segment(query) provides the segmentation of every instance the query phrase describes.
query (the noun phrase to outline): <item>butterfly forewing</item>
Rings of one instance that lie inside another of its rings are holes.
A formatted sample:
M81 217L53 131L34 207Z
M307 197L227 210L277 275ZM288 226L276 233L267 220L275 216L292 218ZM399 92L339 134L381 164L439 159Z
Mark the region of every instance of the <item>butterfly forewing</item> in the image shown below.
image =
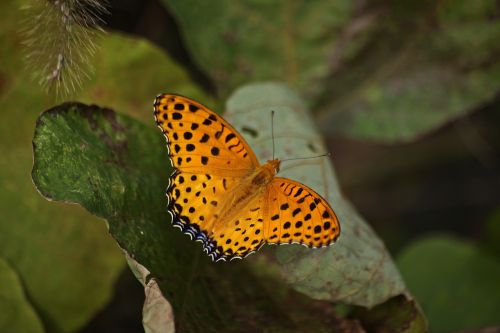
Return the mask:
M211 174L224 176L231 175L240 176L253 169L259 165L257 158L243 138L223 119L215 113L196 101L178 95L162 94L157 97L155 103L155 120L167 138L171 160L175 168L183 172L204 173L209 170Z
M238 238L238 232L255 233L256 224L248 223L249 216L257 218L255 212L250 212L244 220L233 219L224 221L220 215L224 215L220 208L228 192L238 186L240 180L259 165L258 161L253 152L243 138L222 118L198 102L178 95L162 94L156 98L154 111L157 124L166 136L169 149L170 159L175 170L171 178L167 193L169 201L169 210L172 215L174 225L193 238L203 242L204 249L214 260L245 256L262 244L262 232L258 243L253 238L249 241L246 236ZM231 239L233 232L235 240Z
M317 248L329 245L336 240L340 233L340 226L337 218L331 207L321 196L311 189L302 184L289 179L276 177L268 191L268 207L269 215L264 228L265 232L264 236L268 244L277 244L298 243Z

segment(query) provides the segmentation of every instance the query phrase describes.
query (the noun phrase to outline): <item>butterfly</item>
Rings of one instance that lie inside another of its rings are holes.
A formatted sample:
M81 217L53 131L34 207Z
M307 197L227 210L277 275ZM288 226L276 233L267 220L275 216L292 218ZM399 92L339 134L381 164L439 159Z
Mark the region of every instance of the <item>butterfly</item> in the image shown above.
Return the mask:
M223 118L200 103L185 97L173 94L162 94L157 96L154 105L154 115L157 124L166 137L170 160L174 169L167 190L168 208L173 224L194 239L203 243L203 249L214 261L238 258L242 258L256 251L264 244L285 244L298 243L313 248L328 246L336 240L340 233L339 221L329 203L313 190L297 181L275 176L279 171L280 159L272 159L261 165L255 154L242 136Z

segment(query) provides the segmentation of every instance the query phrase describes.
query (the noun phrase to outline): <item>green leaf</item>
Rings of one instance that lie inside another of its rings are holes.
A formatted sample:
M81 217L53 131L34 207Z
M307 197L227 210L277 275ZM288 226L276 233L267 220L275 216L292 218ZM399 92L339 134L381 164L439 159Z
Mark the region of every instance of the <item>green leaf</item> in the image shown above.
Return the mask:
M500 64L498 60L500 32L500 21L491 19L498 11L494 0L466 1L446 1L438 4L434 1L408 2L387 1L359 3L351 1L308 1L304 2L278 1L273 2L216 0L205 3L177 0L163 0L177 18L187 45L196 62L215 82L222 96L243 84L260 80L276 80L286 82L307 97L307 105L313 105L322 133L342 132L353 137L391 142L409 141L453 119L463 115L493 98L500 89Z
M329 67L328 60L333 44L340 34L342 26L348 22L356 7L352 1L309 1L301 3L290 1L276 1L272 2L254 1L247 2L224 0L205 2L194 1L164 0L164 4L173 11L178 20L188 47L195 60L214 80L222 96L226 96L234 89L244 83L259 80L280 80L306 91L316 92L321 89L321 78L327 74Z
M295 289L315 299L327 300L370 307L383 302L391 297L405 292L405 285L382 241L346 199L341 194L331 160L325 157L308 160L282 162L280 175L299 181L309 186L327 199L339 218L342 232L337 243L327 248L319 249L308 249L300 245L281 246L277 248L277 257L285 280ZM314 156L325 153L326 149L307 109L299 97L283 85L272 83L265 83L245 86L236 91L227 102L226 116L239 131L243 134L262 162L272 158L272 147L270 122L271 110L275 111L274 125L275 156L281 159Z
M362 16L352 18L352 24L366 18L370 13L378 18L371 27L349 35L335 50L334 58L341 58L327 83L323 97L319 99L318 120L323 132L340 131L353 137L391 142L409 141L451 120L463 115L493 98L500 89L500 63L498 59L500 32L500 20L491 20L491 14L498 11L495 2L490 0L470 1L461 0L457 1L445 1L439 4L433 1L424 1L413 4L396 2L385 8L374 6L360 12ZM345 56L349 49L349 45L359 43L361 39L363 43L354 54Z
M40 333L44 332L43 326L35 311L26 297L23 289L22 282L14 270L7 263L4 259L0 258L0 332L7 332Z
M398 263L402 273L406 280L409 288L418 300L427 315L431 332L450 332L500 324L498 313L500 306L500 290L497 285L500 280L500 263L493 257L467 242L448 236L431 236L415 242L403 251L398 258Z
M280 309L266 287L266 281L258 280L243 262L212 263L199 244L193 241L172 226L166 207L165 190L171 170L164 139L161 132L110 110L78 103L66 103L43 113L38 120L34 140L34 157L33 180L43 195L54 200L79 203L89 211L107 220L111 234L131 258L145 268L147 272L134 268L139 279L146 284L152 279L157 282L166 300L172 305L177 330L185 332L240 332L269 330L275 332L303 332L311 323L297 323L287 312ZM327 330L325 324L320 320L312 326L317 328L318 332Z

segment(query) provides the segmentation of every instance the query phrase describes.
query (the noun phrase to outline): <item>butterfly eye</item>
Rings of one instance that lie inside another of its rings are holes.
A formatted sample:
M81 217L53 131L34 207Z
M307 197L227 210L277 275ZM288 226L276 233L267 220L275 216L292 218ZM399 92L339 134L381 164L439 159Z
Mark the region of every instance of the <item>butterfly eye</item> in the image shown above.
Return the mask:
M281 161L279 159L275 159L274 158L273 163L276 173L279 173L280 169L280 167Z

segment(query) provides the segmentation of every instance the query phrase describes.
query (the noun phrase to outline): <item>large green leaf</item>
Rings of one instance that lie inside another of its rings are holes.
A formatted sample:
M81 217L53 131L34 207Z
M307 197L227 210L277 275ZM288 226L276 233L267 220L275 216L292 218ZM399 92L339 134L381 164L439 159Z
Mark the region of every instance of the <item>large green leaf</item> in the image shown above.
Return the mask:
M330 158L317 158L317 159L282 162L280 175L303 182L325 197L331 204L340 220L342 232L337 243L327 248L312 250L298 245L277 247L277 256L285 280L298 290L313 298L371 307L406 291L404 283L382 241L346 199L342 195ZM274 125L275 156L281 159L312 156L325 153L326 149L306 107L297 95L283 85L272 83L245 86L234 93L228 101L226 115L245 137L262 162L272 158L272 147L270 122L271 110L275 111Z
M178 20L190 51L196 61L214 80L220 92L224 96L243 83L263 79L268 80L272 79L284 81L305 91L321 91L320 79L329 71L328 59L334 43L341 33L341 28L349 22L349 18L356 9L355 3L351 1L321 1L315 0L303 2L281 0L272 2L258 1L243 1L219 0L207 2L178 0L164 0L165 5L172 10Z
M500 90L500 62L497 57L500 50L500 24L496 2L492 0L469 1L465 0L436 2L432 1L409 2L387 1L370 2L336 1L277 1L273 2L216 0L207 2L163 0L176 16L190 51L196 61L214 80L223 97L241 84L261 80L274 80L285 81L307 97L319 119L320 130L329 135L334 130L354 137L392 142L411 140L487 102Z
M500 262L488 253L481 250L471 244L449 236L432 236L415 242L403 251L398 258L398 263L402 273L406 280L410 290L416 296L428 317L431 332L453 332L458 330L471 329L500 324L498 313L500 306L500 290L497 285L500 280Z
M201 245L192 241L188 237L172 227L166 208L165 190L171 170L164 139L159 131L107 109L75 103L66 103L43 113L38 121L34 139L34 157L33 180L42 194L50 199L79 203L89 211L108 220L110 233L131 258L152 274L138 274L144 284L153 279L157 282L164 296L172 306L177 327L182 332L244 332L248 331L301 332L310 328L317 332L326 331L324 320L313 323L297 323L287 312L276 306L276 300L269 294L266 281L258 280L243 262L213 263L201 249Z
M25 296L22 283L15 271L8 265L6 261L0 258L0 332L44 333L43 326L35 311Z
M474 1L460 0L443 2L423 1L418 3L396 2L385 8L375 6L367 10L378 16L376 23L368 30L349 36L345 43L349 45L359 39L368 40L355 56L337 64L337 69L326 82L324 96L319 100L318 119L324 132L337 130L358 138L373 139L390 142L410 140L470 111L493 98L500 90L500 62L497 55L500 50L500 20L490 18L493 12L498 12L495 1L489 0ZM337 57L341 57L346 50L336 48Z

